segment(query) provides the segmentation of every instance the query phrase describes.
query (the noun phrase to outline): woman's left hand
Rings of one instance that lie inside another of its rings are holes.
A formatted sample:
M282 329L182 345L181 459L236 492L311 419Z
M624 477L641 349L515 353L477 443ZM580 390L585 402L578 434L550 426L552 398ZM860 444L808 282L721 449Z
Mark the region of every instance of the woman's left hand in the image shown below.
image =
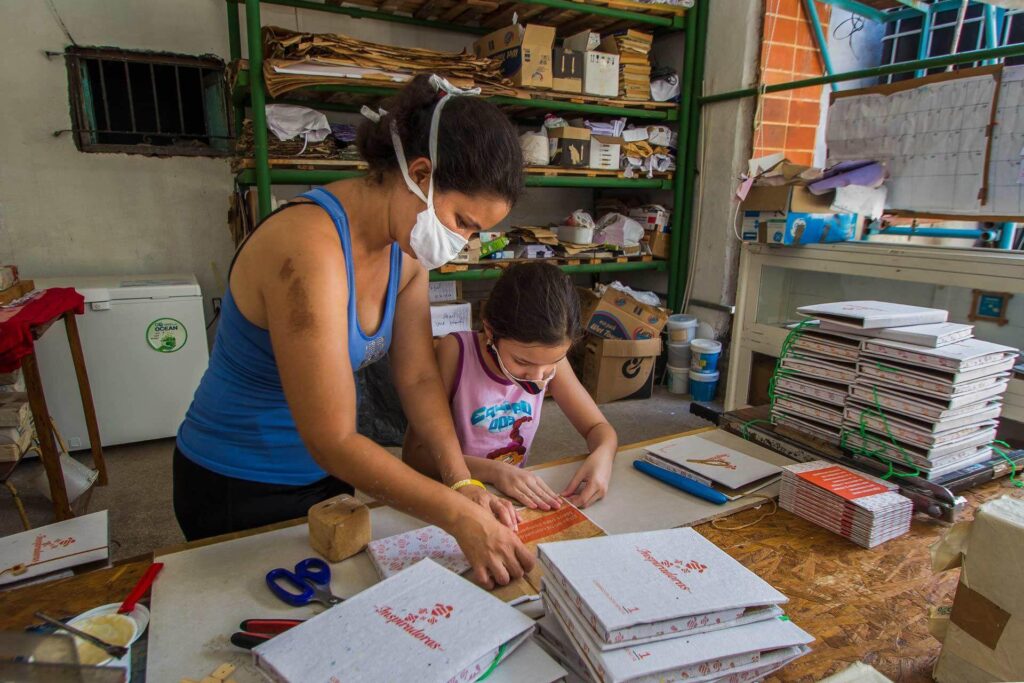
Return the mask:
M512 500L496 497L486 490L474 485L468 485L460 488L458 492L464 495L480 506L488 510L503 524L513 530L517 530L520 519Z
M606 451L600 449L594 451L580 467L567 487L561 494L577 507L582 509L602 499L605 495L609 487L615 451L610 449Z

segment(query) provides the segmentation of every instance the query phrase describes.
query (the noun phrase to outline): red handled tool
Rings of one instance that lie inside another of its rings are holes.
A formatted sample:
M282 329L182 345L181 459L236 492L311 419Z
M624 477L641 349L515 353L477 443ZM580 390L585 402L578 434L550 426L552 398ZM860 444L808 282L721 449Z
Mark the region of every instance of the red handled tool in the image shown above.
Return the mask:
M240 631L232 634L230 640L233 645L246 649L251 649L265 642L271 638L303 622L303 620L295 619L248 619L240 623Z
M128 614L132 612L136 604L145 594L149 589L158 574L165 565L162 563L152 563L136 585L118 609L118 614Z

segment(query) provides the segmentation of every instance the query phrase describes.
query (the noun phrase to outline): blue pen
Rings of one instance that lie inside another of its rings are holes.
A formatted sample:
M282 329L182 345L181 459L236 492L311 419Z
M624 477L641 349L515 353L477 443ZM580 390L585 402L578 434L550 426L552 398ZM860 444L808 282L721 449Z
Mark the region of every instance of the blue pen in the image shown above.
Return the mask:
M726 496L713 488L690 479L642 460L634 460L633 464L634 468L669 485L700 498L719 505L730 502Z

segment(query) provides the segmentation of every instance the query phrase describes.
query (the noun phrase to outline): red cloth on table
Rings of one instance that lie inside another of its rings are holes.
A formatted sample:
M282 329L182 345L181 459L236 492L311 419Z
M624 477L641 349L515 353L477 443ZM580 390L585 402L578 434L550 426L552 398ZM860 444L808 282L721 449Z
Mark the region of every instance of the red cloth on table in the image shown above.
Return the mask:
M33 351L33 343L31 331L33 327L47 323L56 319L71 311L78 315L84 314L84 296L72 288L51 288L45 290L21 305L0 307L0 372L11 372L21 367L21 359Z

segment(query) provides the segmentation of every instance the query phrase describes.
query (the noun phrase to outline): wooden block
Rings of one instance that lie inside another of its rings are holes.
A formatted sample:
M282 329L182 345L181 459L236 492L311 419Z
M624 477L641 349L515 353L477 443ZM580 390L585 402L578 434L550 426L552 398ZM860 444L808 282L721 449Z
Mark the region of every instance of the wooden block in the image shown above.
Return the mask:
M187 678L182 678L181 680L180 678L180 683L199 683L193 679Z
M211 673L211 677L220 681L224 681L235 671L237 667L231 663L225 662L220 665Z
M345 494L320 502L309 509L308 518L310 541L312 548L332 563L341 561L362 551L371 539L371 527L369 509L350 495Z
M223 683L218 679L212 677L212 676L208 676L201 679L200 683Z

